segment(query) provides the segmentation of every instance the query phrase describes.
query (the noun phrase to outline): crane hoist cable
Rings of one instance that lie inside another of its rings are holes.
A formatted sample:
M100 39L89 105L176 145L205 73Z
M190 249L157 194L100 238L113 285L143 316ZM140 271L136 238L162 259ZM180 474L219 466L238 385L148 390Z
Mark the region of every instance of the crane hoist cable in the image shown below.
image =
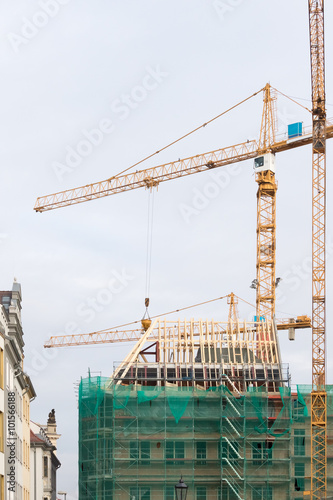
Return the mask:
M288 96L288 98L293 99L300 101L304 101L312 103L312 100L310 99L308 99L296 96ZM333 104L331 103L327 103L326 101L326 106L333 106Z
M220 300L227 298L229 295L228 293L227 295L219 297L199 303L188 306L174 310L158 314L150 317L149 320L150 321L157 318L171 314L176 313L192 308L197 307ZM100 329L99 333L109 332L107 331L114 330L142 322L144 320L137 320L124 324L118 325L107 329L101 330Z
M296 104L304 109L310 113L312 113L312 111L310 109L303 105L298 102L294 99L298 99L287 95L277 89L273 87L272 88L273 90L278 93L282 96L288 99L292 102Z
M146 265L146 286L145 290L146 294L146 297L149 297L150 290L151 276L152 251L153 237L154 208L154 189L150 189L148 196L148 206L147 229L147 242Z
M145 311L144 315L142 319L143 323L142 324L143 328L149 327L151 323L148 309L149 307L150 301L149 297L150 293L151 275L152 259L153 231L154 213L154 190L150 188L148 195L148 203L147 226L147 236L146 259L146 271L145 294Z
M234 295L235 297L241 301L252 307L254 310L256 307L256 305L240 297L235 294ZM293 314L292 314L288 312L280 310L277 310L275 311L283 314L289 317L293 317L297 315Z

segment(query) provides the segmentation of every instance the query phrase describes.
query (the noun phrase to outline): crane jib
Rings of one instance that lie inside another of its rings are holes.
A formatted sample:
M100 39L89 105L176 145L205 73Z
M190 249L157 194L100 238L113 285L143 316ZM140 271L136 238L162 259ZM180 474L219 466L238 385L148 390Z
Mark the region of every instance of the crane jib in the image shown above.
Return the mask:
M252 140L239 144L182 160L121 176L115 176L107 180L73 189L63 191L38 198L34 208L35 212L42 212L85 202L138 188L150 188L162 182L205 171L212 168L220 167L254 158L260 154L258 141ZM310 144L313 142L312 133L292 140L279 140L271 145L272 153L278 153ZM326 138L333 138L333 125L328 121L326 128Z

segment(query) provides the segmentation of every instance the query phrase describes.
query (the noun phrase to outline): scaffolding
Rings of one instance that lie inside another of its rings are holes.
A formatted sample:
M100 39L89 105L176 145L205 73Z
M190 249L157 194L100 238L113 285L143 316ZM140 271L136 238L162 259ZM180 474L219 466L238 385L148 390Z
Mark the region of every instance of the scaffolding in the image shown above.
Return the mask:
M79 389L79 500L174 500L174 486L182 475L189 488L188 498L195 500L286 500L303 497L303 492L310 488L310 399L311 387L299 386L297 392L291 392L288 366L280 364L278 356L278 343L274 344L274 329L267 325L230 325L226 328L217 323L195 323L179 324L172 335L167 325L157 324L136 345L122 363L115 364L112 378L90 377L82 380ZM333 387L327 387L329 403L329 429L333 429ZM145 346L151 332L155 336L153 344ZM328 463L328 478L332 483L332 464ZM332 457L332 439L329 444L329 461ZM248 334L252 343L245 341Z

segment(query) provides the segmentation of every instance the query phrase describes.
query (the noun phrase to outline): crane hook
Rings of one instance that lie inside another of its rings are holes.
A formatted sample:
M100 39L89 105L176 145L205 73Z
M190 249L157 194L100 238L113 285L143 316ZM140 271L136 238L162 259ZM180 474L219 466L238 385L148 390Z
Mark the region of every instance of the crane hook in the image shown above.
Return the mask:
M145 331L149 330L148 329L151 325L151 321L148 310L149 304L149 298L145 298L145 305L146 309L143 317L141 321L142 326L144 330Z

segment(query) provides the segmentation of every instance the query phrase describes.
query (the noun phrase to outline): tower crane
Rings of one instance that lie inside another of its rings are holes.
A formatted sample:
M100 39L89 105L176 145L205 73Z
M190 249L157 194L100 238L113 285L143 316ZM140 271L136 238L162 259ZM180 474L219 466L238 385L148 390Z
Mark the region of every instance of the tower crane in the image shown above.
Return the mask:
M275 313L275 301L276 225L276 198L277 186L275 178L275 154L312 143L313 172L312 191L312 382L311 407L311 498L316 500L325 497L327 490L327 421L326 366L325 291L326 287L325 258L326 186L326 139L333 137L333 125L327 121L326 113L324 43L324 0L308 0L310 41L312 95L312 133L302 135L291 140L276 140L275 96L269 83L264 88L264 107L259 141L253 140L170 163L124 175L120 174L103 181L37 198L34 209L39 213L143 187L151 189L166 181L224 166L249 159L255 159L255 172L258 185L257 198L257 222L256 307L257 320L264 318L271 319ZM56 337L47 347L107 342L135 340L139 334L137 329L126 332L98 332L70 340L70 336Z
M257 196L257 236L256 275L255 285L256 291L256 309L257 321L275 317L275 294L276 280L275 275L276 253L276 198L277 186L275 178L275 154L311 144L313 148L313 343L313 389L311 397L311 497L317 499L326 489L326 428L327 424L326 409L325 374L325 151L326 139L333 137L333 122L326 120L325 103L324 75L323 22L323 2L314 0L309 2L310 21L313 110L313 124L312 133L303 133L294 138L282 139L276 136L276 95L269 83L262 89L264 105L259 140L251 140L221 149L135 172L116 175L103 181L37 198L34 208L36 212L43 212L84 202L139 188L153 189L163 182L254 158L256 181L258 185ZM125 342L139 340L142 336L142 330L119 331L110 330L88 334L52 337L44 346L51 347L98 344L108 342ZM293 328L308 328L312 325L308 317L300 317L296 320L279 321L277 325L278 330Z
M313 165L312 172L312 266L312 382L311 405L311 498L317 499L326 497L327 489L327 408L326 379L326 326L325 321L326 311L325 295L326 283L325 254L326 192L326 140L327 136L326 121L325 70L324 21L324 0L309 0L309 19L312 95L312 115L313 129L312 152Z
M72 347L93 345L126 342L132 342L141 340L143 331L143 329L122 330L117 328L113 329L89 333L70 334L61 336L53 336L45 342L44 346L45 348L68 347ZM304 329L311 328L311 319L307 316L300 316L295 319L294 318L282 319L277 319L277 330ZM231 300L230 306L233 310L237 299L236 299L235 295ZM158 340L158 336L155 337L153 332L148 339L153 340ZM229 320L236 321L229 315Z
M253 140L174 162L124 175L117 175L104 181L38 198L34 208L38 213L83 202L142 187L150 189L158 186L161 182L224 166L249 159L254 159L256 180L258 184L257 197L257 250L256 307L257 321L264 319L272 319L275 314L275 305L276 223L276 198L277 186L275 178L275 154L313 143L313 389L311 397L311 492L315 500L326 488L326 429L327 423L326 410L325 373L325 148L326 138L333 138L333 125L326 121L323 73L323 55L316 37L321 32L318 25L323 17L318 16L318 2L311 2L316 5L315 14L310 18L313 89L313 134L304 134L292 139L277 140L275 106L276 98L269 83L264 88L264 104L259 141ZM46 343L45 347L80 345L139 340L141 336L141 330L117 331L113 330L80 335L53 337ZM294 322L286 321L278 325L278 329L310 327L310 322L306 319ZM316 70L316 60L322 61L322 73Z
M307 145L312 143L312 133L306 133L290 139L281 139L276 137L275 95L271 86L268 84L263 88L264 102L259 140L251 140L224 148L150 168L130 173L116 175L106 180L40 197L36 201L34 210L40 213L59 208L81 203L140 188L153 189L163 182L201 172L205 172L220 167L254 158L256 179L258 184L257 199L257 244L256 312L258 320L261 318L272 319L275 314L275 295L276 231L276 195L277 187L275 179L275 154L281 152ZM326 131L328 139L333 137L333 124L328 122Z

